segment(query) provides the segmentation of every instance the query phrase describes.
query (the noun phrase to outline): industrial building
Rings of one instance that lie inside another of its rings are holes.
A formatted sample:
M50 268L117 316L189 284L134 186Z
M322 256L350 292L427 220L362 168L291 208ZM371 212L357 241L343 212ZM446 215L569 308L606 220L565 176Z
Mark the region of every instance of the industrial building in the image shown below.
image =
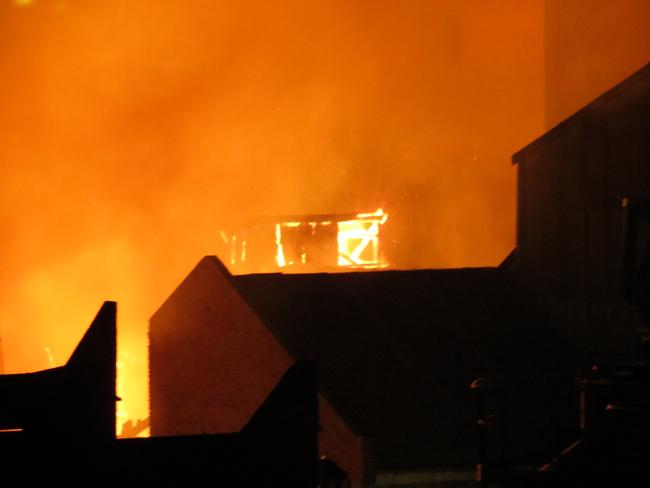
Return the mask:
M636 321L635 312L624 296L624 255L626 210L650 198L650 64L604 94L514 155L513 160L518 169L517 246L508 264L511 274L566 337L581 350L586 361L598 361L615 354L634 353Z

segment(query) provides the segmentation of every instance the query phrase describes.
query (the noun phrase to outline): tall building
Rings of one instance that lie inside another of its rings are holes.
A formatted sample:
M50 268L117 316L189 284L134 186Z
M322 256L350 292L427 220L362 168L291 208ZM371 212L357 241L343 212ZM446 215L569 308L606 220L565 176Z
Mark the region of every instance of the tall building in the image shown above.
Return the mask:
M636 318L623 293L626 208L650 197L650 63L605 93L518 152L512 157L518 171L518 200L517 247L511 263L514 274L546 313L583 352L587 360L631 352Z

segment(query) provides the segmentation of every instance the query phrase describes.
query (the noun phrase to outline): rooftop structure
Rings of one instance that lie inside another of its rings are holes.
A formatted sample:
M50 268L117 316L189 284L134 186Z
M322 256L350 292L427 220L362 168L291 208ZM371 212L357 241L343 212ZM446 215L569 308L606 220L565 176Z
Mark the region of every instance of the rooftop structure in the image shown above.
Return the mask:
M243 226L229 236L230 254L229 264L235 273L265 272L281 271L286 272L333 271L344 269L374 269L383 268L388 265L383 255L380 243L380 227L387 222L388 215L381 209L369 213L314 215L290 215L261 217Z

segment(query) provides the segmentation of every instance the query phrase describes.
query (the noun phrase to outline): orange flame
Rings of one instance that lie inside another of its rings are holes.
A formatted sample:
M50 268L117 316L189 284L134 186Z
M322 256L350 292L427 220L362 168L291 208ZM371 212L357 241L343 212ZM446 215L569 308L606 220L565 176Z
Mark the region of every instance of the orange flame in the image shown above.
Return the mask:
M379 253L379 240L380 226L388 220L388 216L381 208L373 213L363 213L357 214L357 218L353 220L338 222L338 265L344 267L375 269L387 267L389 265Z

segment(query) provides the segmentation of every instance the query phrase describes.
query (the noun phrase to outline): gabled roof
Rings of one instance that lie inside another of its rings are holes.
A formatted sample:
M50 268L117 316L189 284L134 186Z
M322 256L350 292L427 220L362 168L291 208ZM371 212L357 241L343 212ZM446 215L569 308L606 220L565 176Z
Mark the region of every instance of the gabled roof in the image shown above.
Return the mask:
M650 64L648 64L603 94L516 153L512 157L513 164L522 163L530 152L537 151L539 147L558 137L572 127L598 118L615 117L627 117L632 116L637 118L641 114L647 121L650 116Z
M416 466L472 462L467 449L476 445L473 427L474 405L468 391L469 382L480 376L525 377L542 373L547 368L560 368L570 362L573 354L566 340L545 324L496 268L471 269L382 271L326 274L266 274L231 276L232 283L276 338L295 359L314 359L318 361L322 391L350 425L360 434L378 438L377 455L380 466Z
M320 391L357 435L376 440L376 458L379 468L416 468L445 465L472 464L476 459L475 404L468 386L474 379L485 376L514 381L544 378L546 387L528 393L510 406L521 422L510 432L515 446L538 452L561 430L570 430L572 419L567 416L566 396L558 402L557 395L567 394L550 377L566 380L562 385L572 387L577 354L568 339L542 318L499 268L483 268L302 274L257 274L232 276L215 256L205 257L152 317L152 323L164 322L167 326L197 327L196 336L206 337L204 327L229 326L218 317L220 307L231 307L230 301L242 299L293 360L317 360ZM180 315L186 303L192 316L185 320ZM228 346L241 351L247 343ZM234 317L225 309L222 317ZM232 324L233 328L241 331L241 324ZM204 319L201 310L211 311ZM259 368L267 368L261 358ZM576 409L570 400L571 414Z

